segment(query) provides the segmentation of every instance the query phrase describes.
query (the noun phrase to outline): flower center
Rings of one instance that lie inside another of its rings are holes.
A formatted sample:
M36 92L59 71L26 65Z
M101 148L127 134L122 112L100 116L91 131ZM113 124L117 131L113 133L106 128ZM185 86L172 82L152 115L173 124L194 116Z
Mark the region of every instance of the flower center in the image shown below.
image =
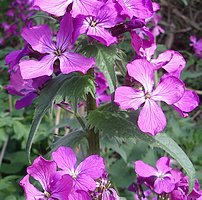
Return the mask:
M95 27L97 24L97 22L93 20L90 22L90 25L91 27Z
M46 198L50 198L51 196L51 194L49 192L45 191L44 190L44 195Z
M57 56L61 56L62 55L62 51L59 49L58 49L53 53Z
M145 99L150 99L151 97L152 96L148 93L146 94L145 95Z

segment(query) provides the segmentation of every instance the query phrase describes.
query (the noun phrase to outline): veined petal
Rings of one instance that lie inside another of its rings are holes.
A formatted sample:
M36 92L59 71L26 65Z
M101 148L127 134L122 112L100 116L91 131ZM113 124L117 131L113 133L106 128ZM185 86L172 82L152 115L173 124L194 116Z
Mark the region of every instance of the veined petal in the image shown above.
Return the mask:
M117 42L117 38L111 35L108 30L107 30L101 26L98 25L94 27L89 26L87 33L87 35L92 37L102 43L106 45L106 46L110 46L110 45L115 43Z
M85 175L90 177L95 180L101 177L105 170L105 166L104 159L101 157L97 155L92 155L88 157L83 161L79 164L76 170L77 173L78 171L78 174L85 174Z
M181 99L183 95L185 90L184 83L180 80L177 78L173 76L168 76L170 77L163 78L160 82L156 88L152 93L151 95L151 99L155 101L163 101L167 103L169 105L175 103Z
M198 96L196 92L190 90L186 90L184 93L184 94L180 100L173 105L175 106L183 112L190 112L196 108L199 104L200 101Z
M143 85L145 90L145 93L149 92L150 93L152 91L154 83L154 73L152 64L145 59L137 59L131 62L132 63L127 64L128 74Z
M79 175L81 174L79 174L77 178L75 180L75 184L74 186L75 190L82 190L87 192L90 191L94 191L96 188L96 183L91 177L84 174Z
M135 171L138 175L139 176L145 178L151 177L156 175L154 174L158 171L156 169L140 160L138 161L136 161L135 164Z
M179 78L182 70L184 69L186 63L185 60L181 54L177 52L172 50L168 50L160 54L159 55L157 59L153 59L152 62L156 67L157 69L161 67L165 69L168 73L175 73L177 77ZM178 72L176 73L174 72Z
M104 28L109 28L114 27L117 23L118 22L117 19L118 13L116 8L115 7L115 2L114 4L113 0L108 0L101 8L97 10L96 21L98 21L99 26L103 27Z
M152 135L157 135L155 134L162 132L166 125L166 119L164 114L162 110L158 105L156 102L151 99L147 99L142 109L138 118L138 126L142 132L148 133Z
M43 158L44 157L39 156L39 157L35 159L33 164L27 168L27 173L32 176L35 180L39 181L45 191L50 191L51 188L50 185L53 175L56 173L57 167L55 162L54 161L50 161Z
M36 26L29 28L23 28L22 32L21 34L24 39L31 45L34 50L39 52L42 53L49 53L54 51L55 46L53 42L52 41L52 35L49 27L47 26L49 25L38 25L40 26Z
M44 194L37 189L31 184L30 185L29 179L29 175L26 175L20 182L20 186L23 187L24 193L25 191L26 199L27 200L32 200L41 199L39 198L43 199L44 195Z
M71 176L67 175L63 175L60 180L58 180L53 186L52 184L51 193L51 198L57 199L60 200L69 200L68 197L69 194L73 186L73 180Z
M123 109L127 109L134 108L132 109L137 110L141 105L141 104L145 102L144 92L143 91L132 88L133 87L121 86L123 87L118 87L115 92L115 99L114 101L119 104L119 106Z
M163 192L168 193L172 192L175 186L175 185L172 181L171 179L166 177L167 178L157 178L154 183L154 191L158 194L162 194Z
M133 15L134 16L141 19L145 19L151 17L153 13L152 3L151 0L118 0L118 2L122 8L123 10L121 12L122 15L126 15L130 17L132 19Z
M166 173L172 170L169 165L170 165L170 159L168 157L164 156L165 157L161 157L156 163L156 167L158 170L158 172L166 174L164 173Z
M65 51L68 46L68 45L72 44L73 25L73 21L71 20L73 20L70 14L68 12L67 15L66 13L60 23L60 27L58 33L57 32L56 43L57 49L60 49L61 51Z
M49 54L45 56L39 61L33 60L25 60L21 62L20 61L19 67L20 65L21 74L24 80L25 79L30 79L40 77L45 75L49 76L52 75L53 71L53 65L55 61L58 58L53 54Z
M34 2L34 6L36 6L40 8L42 10L48 13L52 14L56 16L63 16L66 12L66 10L69 4L72 3L73 0L35 0Z
M31 105L34 100L38 95L36 93L32 92L31 92L22 98L16 101L15 108L16 109L18 110L26 107Z
M72 13L71 13L74 18L79 15L82 15L87 16L92 15L92 16L96 15L97 12L104 3L100 1L94 0L74 0L73 3L72 9Z
M74 171L77 160L76 156L74 152L71 148L67 147L62 147L64 146L60 147L55 151L52 154L52 158L57 164L59 168L63 170L68 171L73 169Z
M95 62L96 61L92 58L88 58L82 55L76 53L70 52L65 52L59 57L60 63L60 68L62 73L64 74L68 74L72 72L81 72L85 74L88 70L94 66Z
M91 196L88 194L90 193L82 190L76 190L78 191L73 190L69 195L69 197L68 195L69 200L78 200L76 199L81 200L92 200Z

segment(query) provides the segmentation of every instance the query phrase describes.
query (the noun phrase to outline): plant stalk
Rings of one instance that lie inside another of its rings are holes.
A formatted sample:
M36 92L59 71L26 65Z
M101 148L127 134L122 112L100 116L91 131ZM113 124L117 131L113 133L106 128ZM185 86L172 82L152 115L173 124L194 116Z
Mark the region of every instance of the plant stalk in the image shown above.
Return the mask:
M88 135L87 138L89 147L88 150L88 154L90 155L94 154L98 154L99 156L100 152L100 145L99 136L99 132L95 132L95 129L93 128L91 128L86 131L88 131ZM96 109L96 99L92 98L94 97L89 93L87 96L87 114L88 114L92 111ZM88 74L94 77L94 70L93 68L88 71Z

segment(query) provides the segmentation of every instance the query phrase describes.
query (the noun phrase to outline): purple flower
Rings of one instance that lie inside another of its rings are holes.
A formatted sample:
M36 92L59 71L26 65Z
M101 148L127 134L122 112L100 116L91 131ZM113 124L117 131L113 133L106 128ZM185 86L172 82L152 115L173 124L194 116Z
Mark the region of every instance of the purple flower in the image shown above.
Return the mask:
M118 14L115 7L115 3L112 2L112 0L108 0L102 7L96 7L96 11L94 16L93 14L92 16L91 11L88 16L83 17L79 16L75 19L75 38L76 38L81 34L85 33L89 36L108 46L112 44L117 42L117 38L112 36L110 32L106 29L108 29L115 26L117 22L117 16Z
M202 39L199 39L198 42L196 36L191 36L190 39L191 43L190 46L193 46L195 53L199 58L202 58Z
M156 50L156 45L154 41L154 37L152 33L147 28L143 27L143 28L132 31L131 30L130 36L131 34L131 44L136 53L137 53L138 57L142 58L146 58L147 60L151 60L151 58L154 54Z
M69 174L73 179L74 183L74 187L76 190L93 191L94 191L96 187L96 183L95 180L101 177L105 169L104 159L97 155L92 155L88 157L83 161L76 167L76 164L77 160L75 154L71 148L65 147L59 147L56 151L52 153L52 157L53 159L57 164L59 168L63 170L64 171L60 173L67 174Z
M95 0L56 0L58 1L52 0L35 0L34 2L34 6L37 7L46 12L52 14L56 16L63 16L66 12L68 6L72 3L72 16L75 17L78 15L89 15L89 13L93 14L96 7L98 7L103 4L102 2Z
M184 85L182 81L177 78L173 76L165 77L167 78L162 78L156 88L157 89L153 89L154 85L154 72L153 67L151 63L144 59L137 59L127 65L128 73L133 78L137 81L142 84L144 90L140 89L136 89L131 87L123 86L116 89L115 94L115 102L119 104L122 109L128 109L132 108L132 109L136 110L144 103L143 107L138 118L138 125L141 131L148 133L152 135L155 135L160 132L165 128L166 124L166 119L164 114L162 110L157 103L159 101L163 101L169 105L173 104L180 100L184 93Z
M60 28L57 34L56 39L56 44L52 41L52 37L50 29L47 25L43 25L37 26L30 28L24 28L22 32L23 37L32 47L36 51L40 52L41 54L45 54L43 58L39 61L33 60L27 60L20 62L20 68L23 79L29 79L38 77L46 75L50 76L53 72L53 66L55 61L59 58L60 64L60 69L63 74L66 74L77 71L85 73L93 66L95 62L93 58L87 58L79 54L70 51L69 47L72 43L72 34L73 28L72 19L69 14L66 14L61 21Z
M40 90L43 86L51 77L45 76L40 77L35 79L28 79L26 80L22 79L21 73L18 65L12 67L14 68L12 69L16 69L12 71L10 77L10 81L9 85L4 88L11 94L21 96L22 98L16 101L15 108L17 109L21 109L28 106L32 104L33 100L37 97Z
M120 9L120 13L121 15L125 15L127 16L131 19L134 17L142 19L145 19L151 17L153 13L152 2L151 0L118 0L118 4L119 4L121 8Z
M95 191L92 191L94 192L90 195L94 198L93 199L110 200L120 200L120 198L117 193L115 189L113 189L109 180L108 181L108 176L107 172L105 172L101 175L103 176L96 181L96 186L97 186Z
M157 59L152 59L151 62L153 65L155 70L162 68L166 70L168 73L164 75L164 77L173 76L180 78L181 73L182 71L185 67L186 63L183 57L180 53L177 52L172 50L168 50L160 54L159 55ZM189 115L186 113L190 112L196 108L199 104L199 98L196 92L189 90L185 90L185 91L182 97L179 101L173 104L174 109L183 117L187 117Z
M96 102L97 106L102 103L109 102L111 100L111 96L107 93L108 85L106 80L102 72L97 72L95 73L96 75L96 79L95 77L96 85Z
M156 169L140 160L135 162L135 171L138 175L139 177L144 179L144 181L147 181L147 179L152 178L154 179L154 183L153 187L155 192L158 194L166 193L170 193L174 189L175 185L172 178L171 173L170 173L172 169L169 165L170 161L170 159L166 157L161 157L156 163Z
M32 166L28 167L27 170L28 175L25 176L20 182L20 184L23 188L25 192L27 200L51 200L55 199L62 200L68 200L68 196L72 188L73 184L73 182L71 176L67 175L60 176L57 172L57 167L55 162L46 160L40 156L40 157L36 158L33 163ZM44 191L40 191L29 182L29 177L31 176L40 183Z

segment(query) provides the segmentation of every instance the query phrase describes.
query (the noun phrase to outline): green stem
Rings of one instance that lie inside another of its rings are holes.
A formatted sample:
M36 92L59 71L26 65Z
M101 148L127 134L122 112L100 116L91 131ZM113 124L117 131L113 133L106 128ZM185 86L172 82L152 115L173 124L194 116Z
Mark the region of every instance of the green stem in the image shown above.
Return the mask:
M91 128L87 130L88 134L87 138L89 147L88 152L89 155L96 154L100 155L100 145L99 136L99 132L95 132L95 129L93 128ZM87 96L87 114L92 111L96 109L96 99L94 99L92 95L89 93ZM90 69L88 72L88 74L94 77L94 69Z

